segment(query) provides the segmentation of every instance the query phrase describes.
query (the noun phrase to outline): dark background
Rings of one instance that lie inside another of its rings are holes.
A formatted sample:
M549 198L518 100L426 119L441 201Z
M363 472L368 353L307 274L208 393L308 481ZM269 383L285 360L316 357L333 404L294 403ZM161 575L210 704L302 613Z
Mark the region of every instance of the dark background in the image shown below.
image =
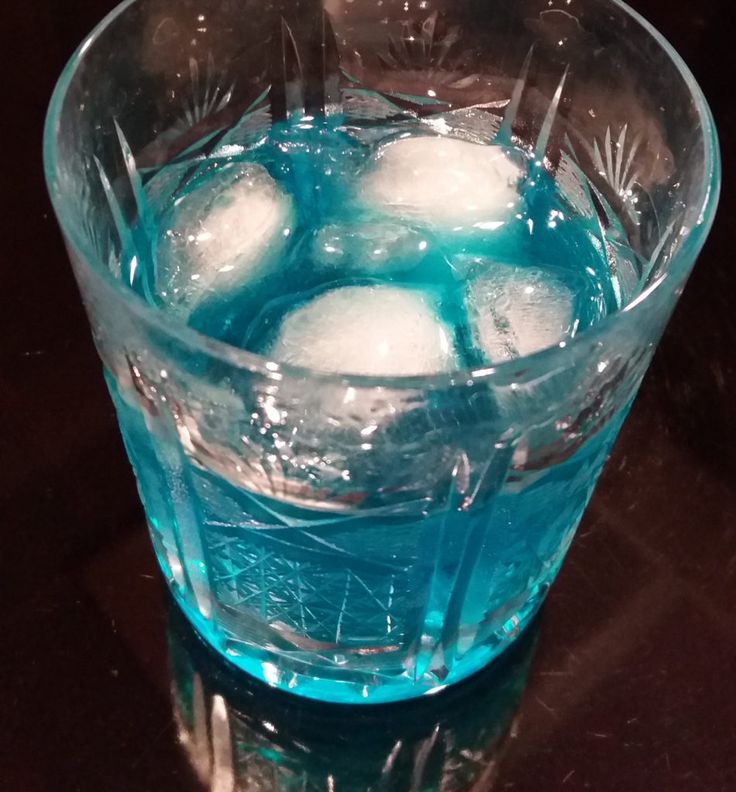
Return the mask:
M2 124L3 260L0 284L0 469L0 788L14 792L188 791L200 789L176 739L169 694L165 599L148 544L143 519L73 278L45 192L41 168L41 129L53 82L75 46L112 5L105 0L10 0L2 6L5 114ZM733 270L736 117L732 95L734 34L732 0L635 0L634 5L665 34L692 68L713 107L724 153L724 186L719 218L666 334L540 621L538 646L515 726L496 767L495 789L531 792L590 790L722 792L736 789L736 277Z

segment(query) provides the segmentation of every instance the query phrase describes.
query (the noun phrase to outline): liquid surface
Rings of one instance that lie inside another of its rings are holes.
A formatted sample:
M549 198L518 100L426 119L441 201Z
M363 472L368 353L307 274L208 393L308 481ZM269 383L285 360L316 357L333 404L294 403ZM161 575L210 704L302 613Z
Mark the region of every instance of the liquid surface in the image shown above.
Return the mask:
M163 169L147 186L156 233L153 260L130 279L150 301L176 314L203 333L272 358L317 369L381 375L420 374L496 363L562 342L617 308L620 290L599 239L597 220L578 214L543 167L530 161L522 150L458 138L446 123L442 135L412 123L371 130L370 138L336 122L308 120L279 125L235 156L210 158L183 169ZM349 317L362 312L375 315L353 338ZM383 366L366 344L371 332L378 334L373 347L384 345Z

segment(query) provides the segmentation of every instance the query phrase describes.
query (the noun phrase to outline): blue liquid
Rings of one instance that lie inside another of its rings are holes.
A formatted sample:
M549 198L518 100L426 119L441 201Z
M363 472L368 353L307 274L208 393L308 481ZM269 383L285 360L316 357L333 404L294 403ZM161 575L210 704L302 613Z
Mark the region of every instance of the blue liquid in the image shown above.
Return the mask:
M221 397L213 395L214 408L172 408L182 401L171 378L153 386L134 372L132 392L108 377L161 566L181 606L203 636L231 662L269 684L309 697L344 702L389 701L435 691L477 670L502 651L529 622L556 575L626 410L585 443L553 434L551 424L501 441L510 419L502 399L480 383L432 394L423 406L380 424L367 445L347 423L335 431L304 413L296 440L279 440L296 426L294 415L277 427L241 391L243 419L233 442L224 442L217 424ZM574 294L572 320L565 339L619 307L621 289L597 240L594 220L576 214L545 170L528 161L522 151L507 149L522 171L519 204L499 228L452 232L413 222L424 248L381 268L361 263L349 238L336 266L324 264L324 228L370 227L387 219L354 199L356 179L370 167L377 146L398 135L395 126L366 144L336 124L303 123L280 127L235 157L162 170L146 185L159 237L153 262L128 275L133 287L164 310L160 273L176 266L165 235L175 226L178 208L227 179L241 163L259 163L291 199L288 238L254 279L223 295L213 288L186 311L186 321L205 334L267 355L284 316L317 296L344 285L384 283L430 295L441 319L451 329L461 368L494 364L473 334L464 297L468 283L495 265L542 269ZM238 460L265 437L290 444L278 481ZM300 437L323 432L325 453L308 468ZM345 478L328 479L323 469L342 453ZM317 470L325 502L307 490ZM412 445L431 431L438 440L415 451ZM200 374L216 382L217 371Z

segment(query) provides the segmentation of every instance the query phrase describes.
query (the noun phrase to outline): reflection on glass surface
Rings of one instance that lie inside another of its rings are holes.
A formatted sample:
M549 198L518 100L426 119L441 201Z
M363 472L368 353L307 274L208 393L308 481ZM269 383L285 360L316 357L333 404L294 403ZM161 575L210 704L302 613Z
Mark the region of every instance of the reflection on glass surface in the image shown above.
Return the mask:
M536 627L532 627L504 656L472 678L431 697L395 705L363 706L326 705L279 692L231 669L202 643L174 605L169 608L169 644L172 684L172 706L181 745L204 788L213 792L256 791L260 792L313 791L397 792L491 790L499 758L514 730L514 716L524 688L536 644Z

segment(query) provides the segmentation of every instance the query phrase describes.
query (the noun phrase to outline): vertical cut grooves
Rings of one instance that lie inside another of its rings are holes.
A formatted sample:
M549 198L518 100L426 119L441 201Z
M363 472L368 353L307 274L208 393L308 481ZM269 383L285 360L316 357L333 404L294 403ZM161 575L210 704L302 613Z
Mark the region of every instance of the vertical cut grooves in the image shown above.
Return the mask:
M569 71L569 66L567 66L562 76L549 106L536 143L534 155L536 161L542 161L544 157L559 106L563 90Z
M535 45L533 43L525 58L519 75L515 83L511 98L504 115L502 123L497 135L498 141L505 145L511 144L512 138L513 125L516 119L522 96L526 83Z

